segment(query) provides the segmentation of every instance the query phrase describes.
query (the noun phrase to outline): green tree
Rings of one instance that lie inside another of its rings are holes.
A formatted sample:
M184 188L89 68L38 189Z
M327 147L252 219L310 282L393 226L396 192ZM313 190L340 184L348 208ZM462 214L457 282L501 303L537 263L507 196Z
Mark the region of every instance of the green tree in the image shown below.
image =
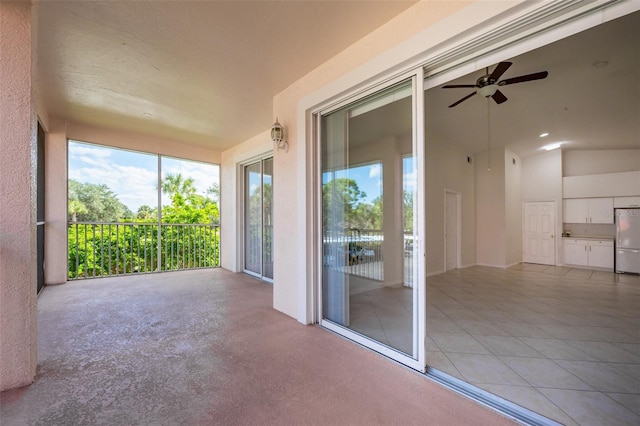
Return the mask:
M161 188L163 193L168 194L171 200L171 205L167 206L162 206L162 219L163 223L200 223L202 224L219 222L219 209L218 205L219 193L219 186L214 184L206 190L209 196L197 195L193 178L185 178L179 173L177 174L166 174L161 183Z
M185 198L196 193L196 191L193 178L184 178L181 173L175 174L167 173L162 180L161 187L162 192L168 195L172 200L178 194Z
M138 208L136 215L136 216L138 220L149 221L153 221L157 220L157 209L151 207L147 205L143 205Z
M69 216L69 220L85 221L90 222L114 222L126 218L131 218L133 214L117 197L105 184L99 184L82 183L73 179L69 179L68 186L68 196L69 202L68 206ZM84 206L83 210L80 204Z
M413 231L413 206L414 192L404 190L403 193L403 211L404 231Z
M382 227L383 212L382 211L382 197L378 197L370 203L358 203L352 218L353 222L352 227L363 230L380 230Z
M324 184L322 189L323 199L323 225L325 228L330 224L332 228L350 228L355 227L360 223L357 219L357 211L359 202L366 197L366 193L360 190L356 181L348 178L336 178Z
M206 192L213 200L214 201L219 202L220 198L220 188L218 183L214 183L213 185L208 188L207 188Z
M68 203L68 214L72 222L77 222L77 215L87 213L87 209L85 205L77 199L70 199Z
M162 219L163 223L198 223L202 224L219 222L219 212L217 203L210 198L195 194L193 194L186 198L177 192L172 199L172 204L168 206L163 206L162 211Z

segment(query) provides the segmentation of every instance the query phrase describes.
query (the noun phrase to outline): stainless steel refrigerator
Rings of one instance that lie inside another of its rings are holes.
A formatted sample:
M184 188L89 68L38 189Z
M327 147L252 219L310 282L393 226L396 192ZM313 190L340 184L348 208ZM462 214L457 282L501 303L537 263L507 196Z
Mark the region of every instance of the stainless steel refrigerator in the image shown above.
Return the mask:
M616 243L615 270L619 273L631 273L640 274L640 208L619 208L615 210L616 234Z

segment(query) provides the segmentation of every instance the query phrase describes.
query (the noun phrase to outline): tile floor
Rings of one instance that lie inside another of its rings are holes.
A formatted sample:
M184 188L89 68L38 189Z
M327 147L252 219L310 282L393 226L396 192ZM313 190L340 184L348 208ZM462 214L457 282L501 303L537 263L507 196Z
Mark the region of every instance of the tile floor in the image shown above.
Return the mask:
M451 271L427 279L427 359L428 365L566 425L640 425L640 276L531 264L521 264L508 269L474 267ZM351 296L351 328L359 332L405 352L411 352L411 292L402 287L376 289Z

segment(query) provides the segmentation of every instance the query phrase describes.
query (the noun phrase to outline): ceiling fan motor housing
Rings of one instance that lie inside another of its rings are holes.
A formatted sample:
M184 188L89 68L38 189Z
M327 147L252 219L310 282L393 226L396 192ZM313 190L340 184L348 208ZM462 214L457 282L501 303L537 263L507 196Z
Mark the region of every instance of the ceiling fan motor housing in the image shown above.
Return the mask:
M477 80L476 85L478 88L477 93L485 97L489 97L495 94L498 89L497 80L491 78L489 74L481 77Z

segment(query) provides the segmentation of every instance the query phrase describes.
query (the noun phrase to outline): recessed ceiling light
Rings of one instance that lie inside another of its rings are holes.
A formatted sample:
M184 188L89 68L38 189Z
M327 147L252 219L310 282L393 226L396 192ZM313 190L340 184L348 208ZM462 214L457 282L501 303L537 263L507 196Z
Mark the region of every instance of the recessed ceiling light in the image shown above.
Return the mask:
M546 145L541 148L545 150L548 151L558 149L563 144L559 143L554 143L552 144Z
M598 69L603 68L607 66L608 66L608 61L604 60L600 60L602 61L597 61L593 63L593 66Z
M148 117L152 117L152 114L147 112L145 112L144 111L143 116Z
M546 132L542 133L538 136L541 138L547 137L550 134Z

